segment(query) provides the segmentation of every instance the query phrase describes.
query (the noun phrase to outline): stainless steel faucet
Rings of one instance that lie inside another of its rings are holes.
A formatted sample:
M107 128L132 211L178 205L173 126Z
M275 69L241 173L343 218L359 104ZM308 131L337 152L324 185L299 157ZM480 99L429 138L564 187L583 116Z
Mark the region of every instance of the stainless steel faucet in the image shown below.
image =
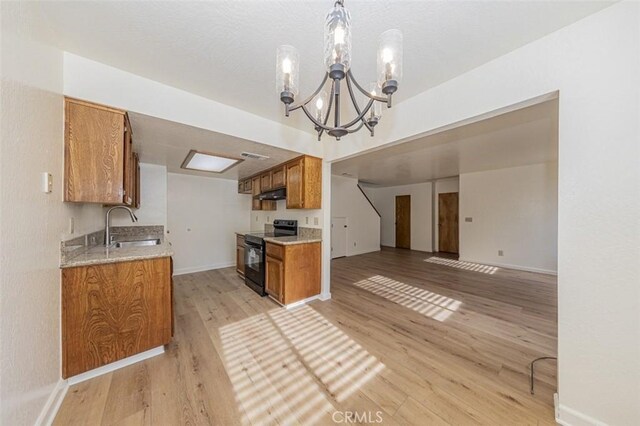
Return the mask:
M106 214L105 227L105 246L109 247L112 242L111 240L110 223L110 214L113 210L118 209L123 209L129 212L131 218L134 223L138 221L138 219L131 209L125 206L114 206L108 210Z

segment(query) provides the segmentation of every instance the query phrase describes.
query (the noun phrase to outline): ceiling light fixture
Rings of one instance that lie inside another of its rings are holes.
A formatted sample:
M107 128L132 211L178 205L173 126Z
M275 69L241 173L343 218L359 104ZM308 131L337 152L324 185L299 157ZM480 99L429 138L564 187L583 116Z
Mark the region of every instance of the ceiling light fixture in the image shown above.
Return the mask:
M298 83L299 53L294 47L286 45L280 46L277 51L276 76L276 84L280 99L285 104L285 114L288 118L290 111L301 109L314 124L319 141L324 131L338 140L347 134L356 132L364 126L374 135L374 128L381 118L383 102L390 108L392 104L392 95L397 89L402 76L402 47L403 37L401 31L393 29L383 32L379 38L379 46L377 58L377 81L371 84L368 91L362 88L355 79L350 69L351 61L351 17L342 0L337 0L327 15L324 30L325 63L327 71L318 89L310 96L299 104L292 105L298 93ZM346 124L341 124L340 109L341 82L344 78L349 95L357 116ZM353 85L365 96L366 103L362 109L359 105L354 93ZM332 109L334 110L334 126L327 125ZM307 105L315 99L315 112L310 111ZM331 79L329 96L323 89Z
M180 168L191 170L218 173L222 173L243 161L243 159L225 156L222 155L193 150L191 150L183 162Z

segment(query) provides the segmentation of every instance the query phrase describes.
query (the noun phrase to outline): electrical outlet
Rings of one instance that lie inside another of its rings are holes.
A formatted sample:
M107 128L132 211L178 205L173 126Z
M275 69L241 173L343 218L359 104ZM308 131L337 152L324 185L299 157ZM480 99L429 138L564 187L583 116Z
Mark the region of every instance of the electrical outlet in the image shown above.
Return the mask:
M503 250L498 250L498 256L503 256L504 254Z
M354 248L357 244L356 241L355 243L354 241Z
M319 219L318 217L314 217L314 225L317 225L315 226L319 225Z
M305 217L305 222L308 226L309 222L309 217Z
M267 216L267 218L266 222L269 223L270 221L270 216Z
M256 215L255 219L256 221L257 223L259 219L257 215Z
M69 220L69 230L68 228L69 234L74 234L75 226L75 224L74 217L70 217Z

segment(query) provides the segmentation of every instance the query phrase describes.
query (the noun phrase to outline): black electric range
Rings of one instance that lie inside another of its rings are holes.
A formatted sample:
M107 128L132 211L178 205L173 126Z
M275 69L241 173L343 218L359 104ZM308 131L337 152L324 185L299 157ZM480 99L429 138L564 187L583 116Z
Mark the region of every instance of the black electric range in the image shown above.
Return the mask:
M245 284L256 292L262 296L266 296L265 285L265 243L264 238L270 237L291 236L296 236L298 231L297 220L274 220L273 224L274 232L268 233L249 233L245 235Z

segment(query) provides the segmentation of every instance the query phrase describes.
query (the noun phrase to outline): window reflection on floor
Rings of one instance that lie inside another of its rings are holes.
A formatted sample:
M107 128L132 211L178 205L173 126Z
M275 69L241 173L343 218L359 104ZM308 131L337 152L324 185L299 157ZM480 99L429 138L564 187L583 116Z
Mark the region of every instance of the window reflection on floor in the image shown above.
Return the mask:
M354 283L354 285L378 295L398 304L411 309L423 315L439 321L444 321L460 307L462 302L427 290L409 285L380 275L376 275Z
M498 267L469 262L461 261L457 260L438 257L434 256L426 259L423 261L440 265L448 266L460 269L484 273L489 274L493 274L499 269Z
M313 424L327 420L335 410L331 400L340 402L347 398L385 367L362 347L308 305L293 310L277 309L219 328L226 368L233 385L237 402L243 415L243 424L261 424L274 422L288 424L294 423Z

